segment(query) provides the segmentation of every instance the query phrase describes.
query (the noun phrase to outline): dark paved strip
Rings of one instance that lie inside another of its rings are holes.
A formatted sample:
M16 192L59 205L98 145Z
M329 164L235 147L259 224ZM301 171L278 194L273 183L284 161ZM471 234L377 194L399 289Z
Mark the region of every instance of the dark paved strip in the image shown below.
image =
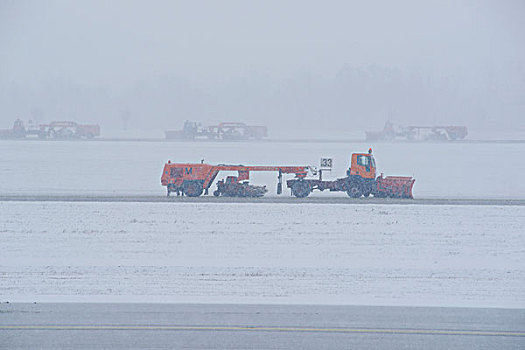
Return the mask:
M419 307L288 305L181 304L153 304L103 303L83 304L73 303L15 304L0 303L0 348L34 349L81 348L141 349L145 348L264 349L492 349L525 349L525 310L517 309L445 308Z
M421 141L399 140L391 142L385 141L367 141L363 139L350 139L332 138L322 139L273 139L251 140L227 140L201 139L193 141L182 139L148 138L133 137L127 138L110 138L80 139L41 139L35 138L16 139L8 138L0 138L0 141L35 142L179 142L212 143L299 143L339 143L348 144L352 143L393 144L400 144L404 143L415 144L442 144L446 145L453 144L525 144L525 139L500 139L494 140L474 139L450 141L431 141L425 142Z
M239 326L202 326L180 325L21 325L23 326L15 325L11 326L0 326L0 330L148 330L195 331L240 331L285 332L309 332L332 333L356 333L379 334L404 334L427 335L445 335L490 336L502 336L525 337L525 332L494 331L472 330L448 330L426 329L384 329L378 328L374 329L368 328L335 328L273 327L255 326L251 327Z
M525 200L519 199L462 199L428 198L406 199L362 198L358 199L342 196L314 196L306 198L297 198L289 196L277 197L273 196L258 198L239 198L223 197L203 196L195 198L185 197L168 197L160 195L156 196L114 195L96 195L92 196L88 195L0 195L0 201L61 202L134 202L157 203L269 203L273 204L277 203L296 204L340 204L367 205L371 204L380 205L471 205L512 206L525 206Z

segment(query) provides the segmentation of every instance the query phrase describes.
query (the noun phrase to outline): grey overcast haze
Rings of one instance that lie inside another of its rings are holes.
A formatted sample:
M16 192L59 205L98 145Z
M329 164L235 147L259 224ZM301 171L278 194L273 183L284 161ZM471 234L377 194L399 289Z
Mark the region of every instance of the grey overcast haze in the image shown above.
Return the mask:
M0 0L0 128L9 128L15 118L40 122L55 120L72 120L101 124L103 129L122 129L124 116L129 118L128 127L134 129L178 129L186 119L204 122L235 121L266 125L271 129L282 128L340 130L380 129L387 119L403 124L453 124L481 130L525 130L525 1L174 1L26 1Z

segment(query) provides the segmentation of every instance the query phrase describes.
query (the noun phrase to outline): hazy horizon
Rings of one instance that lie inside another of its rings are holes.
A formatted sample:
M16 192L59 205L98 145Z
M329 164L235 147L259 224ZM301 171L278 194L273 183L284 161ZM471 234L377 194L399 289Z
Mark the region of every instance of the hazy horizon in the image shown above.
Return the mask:
M267 1L263 2L93 1L85 2L3 0L0 5L0 128L10 127L15 118L40 121L65 120L99 123L103 129L123 128L123 116L129 116L128 129L176 129L187 119L210 123L222 121L239 121L272 127L335 130L380 129L387 119L398 123L427 125L444 124L466 125L472 128L523 130L525 111L525 47L523 43L525 3L518 1L347 2Z

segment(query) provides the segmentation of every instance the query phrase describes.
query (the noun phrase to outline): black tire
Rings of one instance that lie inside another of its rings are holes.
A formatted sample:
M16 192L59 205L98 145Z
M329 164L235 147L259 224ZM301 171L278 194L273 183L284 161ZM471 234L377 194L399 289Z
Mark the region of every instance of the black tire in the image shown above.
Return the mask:
M169 183L167 186L167 197L169 197L172 191L172 187Z
M311 190L310 186L307 182L300 180L296 181L295 181L291 187L292 194L296 197L299 198L304 198L308 196L310 194Z
M200 196L203 192L203 188L200 182L196 181L188 181L190 182L185 182L183 186L184 194L189 197L196 197Z
M216 197L220 196L220 192L217 190L216 189L213 193L214 196Z
M364 192L363 195L365 198L369 197L371 193L372 192L366 191L368 192Z
M404 199L411 198L407 195L406 190L406 186L403 186L400 193L399 198L402 198Z
M363 194L363 192L360 184L358 183L350 183L348 187L346 193L347 191L347 195L353 198L358 198L362 196Z

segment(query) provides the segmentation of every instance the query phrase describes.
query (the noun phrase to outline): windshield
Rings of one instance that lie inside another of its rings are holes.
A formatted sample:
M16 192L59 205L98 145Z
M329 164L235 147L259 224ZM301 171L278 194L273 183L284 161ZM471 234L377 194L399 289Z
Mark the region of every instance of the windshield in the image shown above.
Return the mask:
M357 158L357 164L359 165L366 166L370 166L371 162L371 158L370 156L358 155Z

